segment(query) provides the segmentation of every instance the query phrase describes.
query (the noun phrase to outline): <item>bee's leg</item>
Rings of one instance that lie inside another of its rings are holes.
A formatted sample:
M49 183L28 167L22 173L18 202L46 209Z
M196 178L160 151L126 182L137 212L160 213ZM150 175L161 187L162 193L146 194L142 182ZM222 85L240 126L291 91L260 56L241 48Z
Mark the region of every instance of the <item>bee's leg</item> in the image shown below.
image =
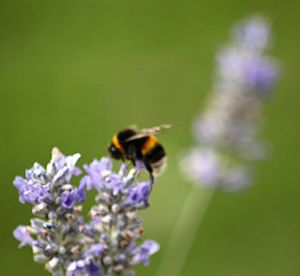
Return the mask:
M153 170L150 164L147 159L146 157L144 160L144 164L146 168L147 172L149 173L151 188L154 183L155 179L153 175Z
M151 188L151 190L154 183L155 179L152 173L153 172L149 172L150 180Z
M130 160L130 162L134 169L135 167L136 169L136 163L134 159Z

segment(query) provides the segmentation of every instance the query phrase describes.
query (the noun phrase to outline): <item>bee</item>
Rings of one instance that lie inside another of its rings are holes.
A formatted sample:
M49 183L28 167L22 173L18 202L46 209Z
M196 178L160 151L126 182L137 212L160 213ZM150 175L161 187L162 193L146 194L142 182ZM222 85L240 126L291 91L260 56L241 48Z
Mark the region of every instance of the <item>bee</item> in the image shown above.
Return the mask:
M165 129L170 128L170 125L161 125L150 128L139 130L134 129L136 128L127 128L118 132L118 133L113 136L111 143L108 150L112 158L119 160L130 160L134 167L138 161L141 161L144 165L150 176L150 181L152 185L154 182L154 178L158 175L165 169L167 161L166 153L163 147L159 142L156 136L161 130Z

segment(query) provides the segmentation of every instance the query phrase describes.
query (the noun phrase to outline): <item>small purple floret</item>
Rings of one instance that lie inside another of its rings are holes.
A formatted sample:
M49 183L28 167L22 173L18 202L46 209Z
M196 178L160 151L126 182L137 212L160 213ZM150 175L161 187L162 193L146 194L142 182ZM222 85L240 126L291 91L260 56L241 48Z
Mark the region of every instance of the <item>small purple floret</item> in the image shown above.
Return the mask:
M147 203L148 201L151 190L151 186L150 183L146 182L141 182L143 183L140 183L136 186L130 189L128 195L127 200L126 198L125 204L132 205L136 205L140 203Z
M118 195L118 194L123 192L125 189L124 183L121 178L120 175L116 174L112 174L108 176L107 177L105 180L105 186L113 192L111 193L115 196Z
M20 241L20 243L19 247L22 247L26 245L32 246L35 240L31 237L27 230L27 227L25 226L20 225L14 230L13 235L16 239Z
M49 184L44 184L35 180L36 179L31 179L27 180L21 177L17 176L14 181L13 184L17 189L19 193L19 201L24 204L28 203L33 204L37 204L51 198L50 194L49 193Z
M86 266L86 270L89 276L101 276L101 271L100 267L93 262L89 262Z
M85 251L84 256L87 257L100 257L102 255L104 248L102 244L100 243L96 243L98 244L95 244L89 247L89 249Z
M110 159L106 157L103 157L103 158L99 160L95 160L89 165L85 165L83 166L85 171L87 172L87 176L84 177L82 181L86 182L87 188L89 191L93 188L98 189L96 190L100 191L100 185L103 181L107 174L111 172L112 168L112 163Z
M85 189L85 184L83 183L81 183L79 188L74 188L70 191L66 191L62 193L61 197L62 201L62 204L64 208L71 208L75 206L73 205L83 202L85 199L86 194Z
M101 275L100 271L100 267L97 265L92 261L78 260L80 261L75 261L70 264L67 270L67 276L80 276L84 275L95 276L99 276Z
M145 265L149 264L149 257L153 254L157 252L160 248L159 244L154 241L153 241L147 240L149 241L145 241L142 245L137 248L135 254L133 258L133 261L136 263L142 263Z

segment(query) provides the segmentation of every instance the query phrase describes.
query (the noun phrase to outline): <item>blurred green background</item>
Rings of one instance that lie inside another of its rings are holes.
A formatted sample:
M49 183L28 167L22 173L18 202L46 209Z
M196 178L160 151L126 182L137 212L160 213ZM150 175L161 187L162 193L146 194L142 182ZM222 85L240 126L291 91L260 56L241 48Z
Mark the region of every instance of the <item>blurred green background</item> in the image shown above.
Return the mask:
M0 138L1 186L0 275L47 275L42 266L33 262L31 250L27 247L21 250L17 249L18 242L12 237L12 231L18 224L28 224L31 215L30 206L19 204L17 193L12 184L15 175L20 175L36 161L45 164L49 160L51 147L58 146L66 155L79 151L82 155L81 164L88 163L94 158L106 154L106 147L113 133L126 126L134 124L144 128L161 123L172 123L172 129L160 137L169 154L169 167L157 184L152 195L150 208L142 212L145 229L145 238L155 239L161 243L162 250L153 257L149 267L138 267L138 275L153 275L163 253L177 214L191 186L180 174L177 164L178 152L194 143L190 133L191 121L198 111L211 89L214 64L214 55L219 46L228 40L228 30L234 22L257 12L268 17L272 22L276 43L271 53L281 61L283 75L272 100L266 104L263 136L272 142L274 150L271 159L255 165L256 177L250 188L238 194L219 192L214 196L200 228L184 269L183 275L251 276L256 275L300 275L300 187L299 146L300 138L299 55L300 42L299 31L300 2L275 0L178 1L162 0L85 0L59 1L55 0L37 1L10 0L1 2L0 17L0 73L1 97L0 106L1 134Z

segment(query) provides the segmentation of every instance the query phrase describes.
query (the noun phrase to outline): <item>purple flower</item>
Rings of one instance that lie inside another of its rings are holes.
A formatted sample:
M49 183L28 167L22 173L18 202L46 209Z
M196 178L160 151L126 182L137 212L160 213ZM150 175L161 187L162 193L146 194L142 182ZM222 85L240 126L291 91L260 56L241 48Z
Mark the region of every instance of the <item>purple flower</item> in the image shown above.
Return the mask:
M85 200L86 196L86 189L85 191L86 185L84 183L80 183L78 190L77 188L78 202L81 203Z
M243 161L265 158L266 152L265 145L257 137L262 105L264 100L279 77L279 67L277 62L264 54L269 42L270 30L269 26L261 17L253 17L238 24L234 27L232 40L220 50L216 58L216 73L214 91L203 113L195 121L193 125L193 134L199 144L182 158L181 163L182 168L189 178L199 184L206 186L222 186L226 189L232 191L237 190L247 185L250 179L248 172L239 164Z
M27 230L27 227L25 226L20 225L14 230L13 235L16 239L20 241L20 243L19 248L25 246L25 245L29 245L32 246L35 240L31 237Z
M81 170L77 167L75 166L80 157L80 153L76 153L76 154L69 156L65 157L63 154L55 156L57 155L52 154L52 159L50 163L49 163L47 167L47 172L53 177L52 182L57 185L59 183L63 184L69 182L73 176L77 176L77 175L81 174ZM54 149L52 152L53 153Z
M214 140L218 137L218 133L220 130L222 126L219 125L214 122L213 118L196 118L196 120L194 120L193 127L193 134L197 141L201 143L206 143L210 142Z
M93 264L99 267L95 269L97 274L97 269L103 269L107 275L134 275L133 266L138 263L148 264L150 255L154 254L160 248L156 242L149 241L139 246L138 242L143 236L141 221L137 213L139 209L144 209L149 206L148 202L151 189L150 183L146 182L137 182L137 177L141 173L140 169L135 167L128 172L126 164L122 164L118 174L111 170L111 162L107 162L108 166L100 166L100 162L97 161L97 167L100 168L93 179L97 180L99 193L96 197L96 205L92 207L89 213L91 217L91 221L85 225L84 231L85 235L89 237L88 244L85 246L83 255L86 260L93 260ZM93 174L92 170L87 170L89 179Z
M227 190L232 191L236 191L246 186L250 181L250 177L249 173L245 168L241 167L236 167L238 168L230 168L232 169L226 171L226 175L224 177L224 185Z
M101 274L100 267L90 260L78 260L80 261L75 261L71 263L68 267L67 272L67 276L80 276L85 275L96 276L100 276Z
M79 188L74 188L70 191L64 191L61 196L63 208L72 208L75 204L83 202L85 199L86 194L85 191L85 184L81 182Z
M81 170L77 167L76 166L77 161L80 159L81 155L78 153L75 154L70 156L67 156L65 159L65 165L69 170L69 174L67 179L69 179L70 180L72 176L77 176L81 174Z
M218 183L220 178L221 170L220 162L216 153L213 151L206 149L192 149L186 157L182 159L181 164L182 169L195 181L205 186L213 186Z
M226 48L222 51L221 51L218 57L218 68L220 76L226 81L230 81L238 83L248 86L252 89L265 91L273 87L274 83L277 81L279 73L279 69L276 62L260 55L261 54L249 52L243 49L231 48Z
M219 80L223 85L230 83L234 86L229 90L236 89L242 93L242 91L252 89L259 93L263 93L264 97L266 90L271 89L277 80L279 75L279 65L273 60L264 55L264 51L267 47L269 42L270 28L268 24L260 17L254 17L237 24L233 30L233 39L229 45L223 48L217 57ZM236 87L237 84L242 86L240 87Z
M149 257L153 254L157 252L160 248L159 244L154 241L149 240L147 241L146 241L136 249L136 251L133 257L133 262L137 264L140 263L144 263L142 264L147 265L149 262Z
M140 161L141 160L136 160L135 164L135 168L139 171L145 170L146 169L145 166L144 162Z
M75 261L71 263L68 267L67 272L67 276L82 276L85 271L85 262L82 260L78 260L80 261Z
M195 181L197 184L205 186L213 186L222 185L226 190L231 191L236 191L244 187L248 184L250 180L250 176L247 170L243 166L235 167L229 166L228 160L222 161L219 154L211 150L198 148L193 150L181 160L181 166L183 171L189 176L191 180Z
M233 31L233 37L237 43L244 47L249 48L253 48L257 50L263 50L268 46L270 37L270 27L263 18L259 17L260 16L255 16L255 17L245 20L234 26Z
M31 226L19 226L14 232L14 236L21 242L20 246L29 245L33 248L35 262L44 263L51 274L57 274L58 271L69 276L79 276L84 275L101 276L104 270L107 275L129 273L133 273L133 255L137 262L149 263L149 256L156 251L145 244L138 247L137 242L143 235L141 221L137 214L138 209L148 207L148 200L151 189L150 183L137 183L136 179L140 171L135 167L128 173L126 164L122 164L118 173L112 172L112 162L108 157L93 161L89 166L84 166L87 175L82 178L78 187L73 186L70 181L73 176L81 172L75 165L80 156L79 153L66 157L55 147L52 152L52 158L45 170L40 164L35 163L32 169L26 171L26 179L17 176L13 184L19 192L21 202L34 204L32 211L38 218L31 219ZM99 192L95 199L97 204L91 208L89 214L91 218L90 222L86 223L81 215L82 206L78 203L84 202L86 195L86 189L96 188ZM36 236L36 240L32 239L31 234Z
M136 186L130 189L128 193L127 199L125 200L125 204L130 205L137 205L141 203L143 203L147 204L151 190L152 187L151 187L150 183L146 182L141 182L143 183L140 183Z
M38 163L34 163L33 167L25 171L26 179L18 176L15 179L13 183L17 189L19 193L19 199L21 203L27 203L36 204L47 201L51 201L53 199L50 190L55 186L69 183L70 180L73 175L77 175L81 172L80 169L75 166L76 163L80 157L80 154L75 154L71 156L66 157L60 153L58 155L58 149L54 148L52 152L52 158L50 162L47 166L47 170L42 166Z
M244 60L244 64L241 64L241 69L243 73L243 78L250 86L259 91L260 90L265 91L273 87L278 78L279 72L278 64L273 61L266 58L260 57L254 57L248 60Z
M99 192L101 189L101 184L106 176L111 173L112 167L112 163L110 159L106 157L104 157L99 160L95 160L89 165L90 166L86 165L83 166L88 175L84 177L82 181L86 183L88 191L89 190L93 188L97 189Z
M65 208L71 208L76 204L77 200L77 193L75 189L71 191L66 191L62 193L61 197L62 201L62 206Z
M75 154L70 156L64 156L57 148L53 148L52 153L52 159L50 163L49 163L47 167L47 171L48 173L53 172L55 171L57 175L57 173L62 174L62 171L65 171L66 175L65 176L67 181L68 181L74 176L81 174L81 170L77 167L76 168L76 164L80 157L80 154L78 153ZM58 178L58 175L54 177Z
M96 243L98 244L95 244L91 246L84 252L84 256L87 257L100 257L102 254L104 249L102 244L100 243Z
M25 175L27 179L34 179L38 181L44 181L46 177L46 171L44 167L38 163L34 163L33 167L32 168L25 171Z
M86 270L88 274L88 275L93 276L101 276L101 270L99 266L97 265L92 261L90 261L86 266Z
M124 182L121 178L120 175L116 174L112 174L108 176L107 176L105 180L105 186L113 192L111 193L115 196L119 194L120 193L124 192L125 188Z
M78 175L81 171L75 166L81 154L76 154L69 156L64 156L56 147L52 151L52 157L46 168L37 163L30 169L26 171L26 178L16 177L13 183L19 193L19 198L22 203L30 203L34 205L32 211L34 215L38 217L31 220L31 227L19 226L13 233L16 238L22 242L20 246L29 245L33 248L34 260L40 263L44 263L49 271L53 274L57 274L57 271L65 271L68 265L81 255L81 246L85 243L84 236L81 231L84 227L84 222L83 218L80 214L81 210L81 206L76 204L83 202L85 199L85 183L80 183L78 188L73 186L70 182L72 177ZM73 272L78 275L83 275L79 272L81 263L77 263L76 268ZM93 265L88 262L89 268L86 267L84 271L93 270ZM31 239L30 233L36 236L36 240ZM72 252L72 254L65 253Z
M13 184L17 189L19 193L19 201L24 204L28 203L33 204L41 203L42 202L46 200L50 200L51 196L49 192L49 183L42 183L38 181L37 181L33 178L27 180L19 176L17 176L14 181Z

